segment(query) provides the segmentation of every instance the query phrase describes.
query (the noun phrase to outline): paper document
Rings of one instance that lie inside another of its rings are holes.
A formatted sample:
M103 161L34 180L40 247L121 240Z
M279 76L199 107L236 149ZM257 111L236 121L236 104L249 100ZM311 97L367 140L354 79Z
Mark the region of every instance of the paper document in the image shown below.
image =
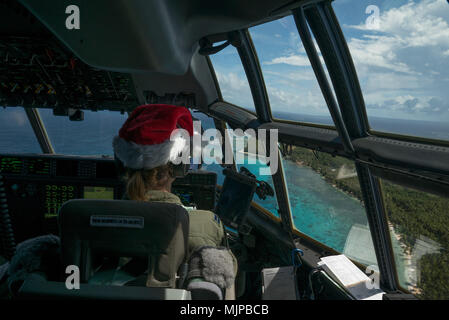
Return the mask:
M344 255L338 255L334 256L322 257L321 260L317 265L322 266L325 271L330 277L344 288L357 300L382 300L382 295L385 293L380 289L376 288L372 282L372 280Z

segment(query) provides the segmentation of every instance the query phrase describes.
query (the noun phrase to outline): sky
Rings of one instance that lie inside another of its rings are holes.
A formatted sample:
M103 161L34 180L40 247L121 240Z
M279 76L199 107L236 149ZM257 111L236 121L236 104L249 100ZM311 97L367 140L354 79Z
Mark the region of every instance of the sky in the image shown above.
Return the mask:
M351 52L362 88L369 117L378 117L449 122L449 81L449 3L445 0L334 0L333 6ZM289 17L251 28L250 33L256 48L266 84L273 113L279 111L330 117L328 110L300 39L293 18ZM225 100L250 109L254 109L248 84L235 48L230 47L212 57L213 62ZM374 10L367 11L371 5L377 6Z

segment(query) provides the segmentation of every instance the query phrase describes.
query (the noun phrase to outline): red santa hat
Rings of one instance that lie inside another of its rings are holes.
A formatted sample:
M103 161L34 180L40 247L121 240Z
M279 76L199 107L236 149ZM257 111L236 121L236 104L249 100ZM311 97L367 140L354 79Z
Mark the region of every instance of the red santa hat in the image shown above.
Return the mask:
M116 157L123 162L124 166L133 169L151 169L166 164L170 161L175 160L182 151L193 135L193 123L191 114L187 108L173 105L154 104L152 105L143 105L135 109L125 122L119 132L119 136L114 137L113 146ZM185 137L187 132L189 137Z

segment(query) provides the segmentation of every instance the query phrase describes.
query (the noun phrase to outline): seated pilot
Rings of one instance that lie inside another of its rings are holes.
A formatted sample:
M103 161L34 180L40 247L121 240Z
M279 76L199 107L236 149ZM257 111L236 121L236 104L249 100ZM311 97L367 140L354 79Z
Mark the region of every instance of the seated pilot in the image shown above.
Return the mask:
M180 199L171 192L171 185L175 179L173 159L179 155L188 141L176 139L170 140L172 132L177 129L184 129L191 138L193 134L193 123L191 115L188 109L184 107L165 105L144 105L135 109L119 131L119 135L114 138L113 145L116 158L123 164L125 170L126 192L125 199L140 201L174 203L182 206ZM213 212L204 210L195 210L186 208L189 214L190 225L189 236L189 250L190 254L188 280L193 285L201 279L215 283L222 289L229 288L233 283L237 269L236 259L228 249L224 247L226 243L224 229L220 220Z

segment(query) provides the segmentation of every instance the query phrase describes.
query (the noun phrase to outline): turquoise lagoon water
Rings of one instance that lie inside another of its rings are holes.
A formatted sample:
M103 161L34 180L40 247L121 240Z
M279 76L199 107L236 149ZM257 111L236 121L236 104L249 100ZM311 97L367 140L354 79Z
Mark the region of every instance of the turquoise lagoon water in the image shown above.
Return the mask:
M326 182L320 175L308 167L300 166L290 161L284 161L283 164L284 173L286 178L294 224L299 231L343 253L348 235L351 229L355 225L360 225L367 226L368 222L366 216L365 210L359 201L342 192ZM269 197L265 200L261 200L255 194L254 201L273 213L278 216L278 205L275 197ZM265 166L261 163L253 164L249 164L246 160L244 166L257 176L259 180L267 181L274 188L271 176L259 175L259 168ZM214 171L220 174L222 170L216 166L204 166L205 169ZM219 183L223 181L223 177L219 177Z

